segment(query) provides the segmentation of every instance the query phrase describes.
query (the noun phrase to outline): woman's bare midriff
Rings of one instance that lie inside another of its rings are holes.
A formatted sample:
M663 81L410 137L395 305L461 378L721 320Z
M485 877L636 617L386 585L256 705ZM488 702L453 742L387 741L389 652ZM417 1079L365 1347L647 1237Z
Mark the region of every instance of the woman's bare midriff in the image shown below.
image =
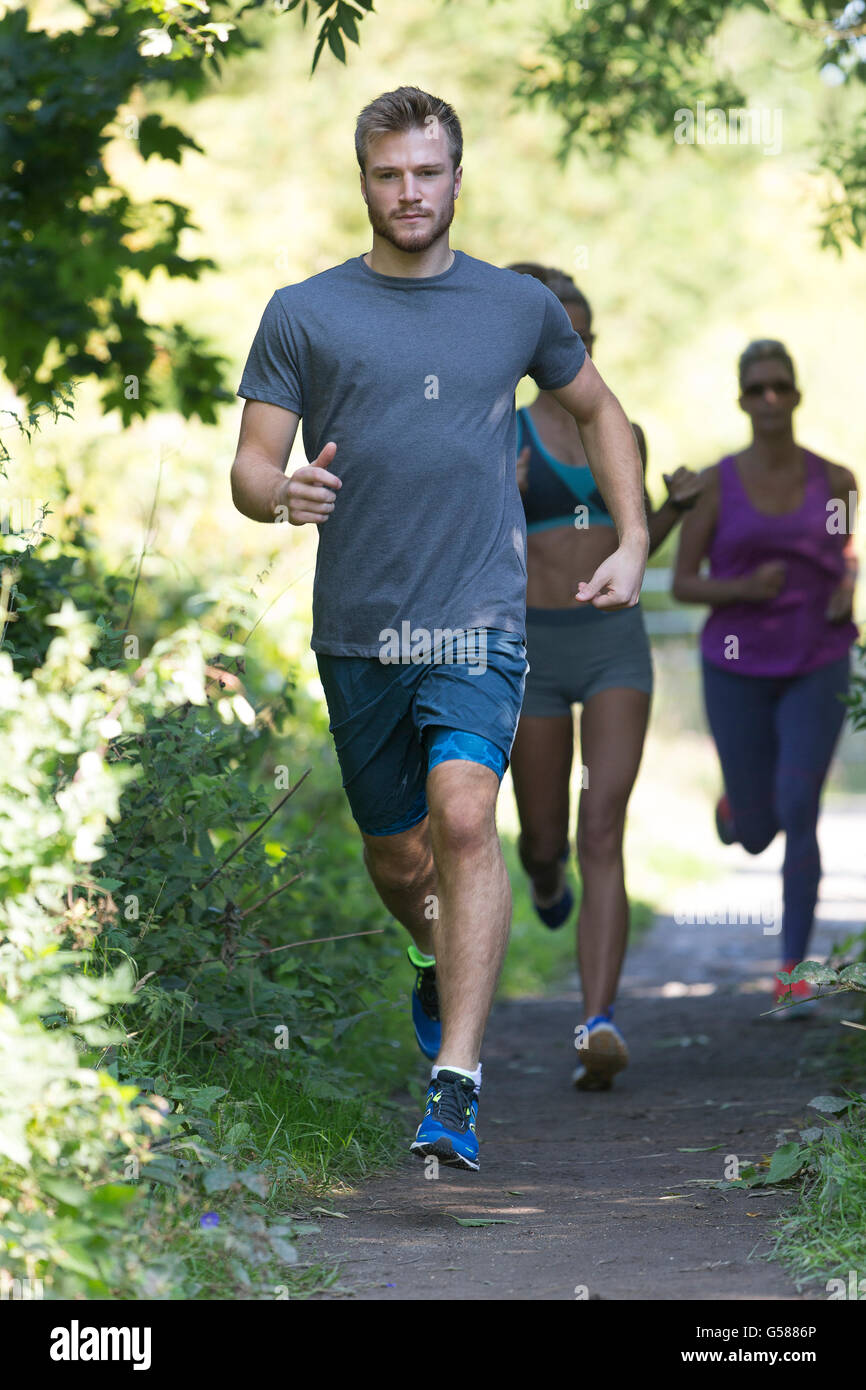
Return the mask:
M600 563L616 550L618 542L615 527L605 525L593 525L577 528L573 524L532 533L527 538L527 606L541 608L586 608L575 599L578 583L589 581ZM538 397L528 409L544 447L556 458L569 465L587 465L587 460L580 436L573 419L560 407L541 409Z
M553 528L528 535L527 541L527 606L539 608L586 608L574 598L580 581L589 581L600 563L617 549L617 534L613 527L598 524L579 529L572 525Z

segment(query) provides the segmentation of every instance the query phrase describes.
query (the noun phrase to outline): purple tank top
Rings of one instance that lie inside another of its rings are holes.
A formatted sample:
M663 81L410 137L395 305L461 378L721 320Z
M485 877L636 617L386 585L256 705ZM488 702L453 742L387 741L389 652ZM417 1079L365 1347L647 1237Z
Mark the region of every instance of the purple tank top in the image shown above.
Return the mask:
M817 455L805 451L806 476L803 503L795 512L776 516L758 512L751 504L731 455L719 462L719 508L717 525L709 552L711 578L726 579L745 575L769 560L782 560L787 568L781 592L772 600L729 604L712 611L701 632L701 650L708 663L745 675L782 676L805 674L844 656L859 634L853 622L830 623L824 616L830 596L845 575L844 547L848 536L829 532L827 502L831 495L825 465Z

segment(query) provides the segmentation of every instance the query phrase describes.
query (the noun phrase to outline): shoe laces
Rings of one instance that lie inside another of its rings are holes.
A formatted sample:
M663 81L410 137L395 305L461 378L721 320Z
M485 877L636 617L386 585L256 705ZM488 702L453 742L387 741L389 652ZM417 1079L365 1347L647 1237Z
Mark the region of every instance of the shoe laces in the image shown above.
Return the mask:
M440 1019L438 991L436 981L436 973L435 966L430 966L418 970L416 988L423 1011L428 1018L438 1021Z
M439 1098L434 1104L435 1115L447 1128L463 1131L467 1128L471 1120L471 1103L474 1098L474 1085L469 1078L456 1077L452 1079L443 1079L441 1073L434 1083Z

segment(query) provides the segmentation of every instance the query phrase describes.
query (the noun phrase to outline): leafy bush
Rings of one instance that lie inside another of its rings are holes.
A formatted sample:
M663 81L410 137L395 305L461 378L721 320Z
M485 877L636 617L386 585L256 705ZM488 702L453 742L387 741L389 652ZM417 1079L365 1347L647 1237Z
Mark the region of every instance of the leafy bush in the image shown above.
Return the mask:
M755 1170L743 1170L745 1184L784 1182L796 1178L800 1189L796 1202L778 1222L772 1256L782 1261L792 1272L799 1287L819 1280L829 1292L829 1280L841 1278L847 1286L850 1271L855 1271L855 1282L861 1281L866 1241L866 1096L851 1092L845 1096L817 1096L809 1104L825 1117L825 1122L802 1131L799 1139L776 1150L765 1175ZM862 1298L863 1283L853 1296Z
M334 1169L357 1171L391 1156L362 1090L382 1091L396 1066L393 1050L370 1082L370 1064L388 1044L382 982L395 951L386 941L337 782L327 782L299 803L311 782L294 746L321 763L316 734L297 725L291 685L265 706L245 684L242 648L196 621L127 645L135 585L102 575L81 518L59 534L3 530L0 587L0 901L0 1294L115 1297L285 1297L299 1226L282 1216L290 1183L321 1184ZM365 1030L366 1076L342 1062L353 1029ZM36 410L22 428L38 428Z
M139 1164L147 1159L149 1141L162 1123L166 1103L137 1104L137 1092L86 1061L81 1053L123 1042L123 1033L109 1024L112 1010L133 997L134 973L128 962L107 973L93 969L93 941L99 930L98 912L73 890L102 854L101 843L131 774L128 767L105 758L108 742L119 730L140 725L142 708L192 696L204 699L201 660L187 634L157 650L137 681L87 666L95 629L67 604L50 622L57 633L40 668L25 679L15 673L9 653L0 652L0 734L7 752L0 767L0 1055L0 1186L3 1192L1 1233L5 1277L43 1280L55 1293L68 1295L84 1288L105 1294L120 1278L112 1232L128 1221L127 1207L139 1197L135 1187L117 1181L117 1155L123 1151Z

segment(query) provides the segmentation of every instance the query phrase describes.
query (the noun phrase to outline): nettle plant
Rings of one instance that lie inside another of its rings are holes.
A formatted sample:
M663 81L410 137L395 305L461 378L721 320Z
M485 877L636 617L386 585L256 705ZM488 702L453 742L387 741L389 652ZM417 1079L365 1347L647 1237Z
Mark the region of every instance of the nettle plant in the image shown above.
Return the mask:
M221 1088L183 1087L166 1075L166 1097L119 1074L131 1042L125 1020L141 996L134 958L106 943L114 915L109 882L98 875L116 824L122 823L124 798L143 771L118 753L179 710L206 713L208 656L216 638L194 625L157 643L132 674L90 665L99 630L68 603L47 621L56 634L42 664L26 677L15 672L9 652L0 655L0 860L0 1243L0 1297L177 1297L198 1291L187 1266L196 1249L167 1250L162 1220L190 1228L190 1216L219 1193L266 1195L270 1183L261 1171L229 1169L205 1143L189 1144ZM294 1260L292 1225L238 1208L237 1201L207 1242L223 1250L224 1278L246 1292ZM153 1203L154 1184L170 1185L171 1211ZM232 720L231 702L221 710L221 722Z
M113 738L142 727L147 712L189 702L205 703L204 658L197 632L181 631L157 646L133 676L89 665L97 629L68 603L47 621L55 632L42 665L25 678L15 672L10 654L0 650L0 905L0 1219L0 1280L40 1281L56 1297L84 1290L97 1296L124 1283L120 1235L142 1190L117 1179L147 1164L151 1143L165 1122L166 1103L158 1097L147 1099L93 1063L104 1049L125 1040L110 1016L134 995L134 969L128 961L109 971L94 968L94 943L101 929L99 897L83 898L76 886L91 879L111 823L118 816L122 792L134 772L107 756ZM5 623L11 577L5 573L0 617Z
M327 1101L355 1095L355 1075L333 1064L351 1026L368 1018L381 987L384 959L379 915L346 852L339 788L304 780L319 746L307 720L295 718L289 688L265 704L245 689L242 647L230 634L249 626L246 595L218 613L210 595L200 596L168 636L154 620L132 657L125 654L136 585L105 575L83 517L49 535L45 527L4 528L0 542L0 1198L0 1297L191 1297L217 1270L221 1287L245 1297L282 1282L298 1228L264 1207L277 1177L250 1141L249 1126L224 1124L231 1073L269 1071L283 1085ZM39 428L39 409L13 421L25 434ZM286 848L285 807L290 800L292 847ZM0 440L0 477L11 461ZM345 951L342 936L367 936Z

